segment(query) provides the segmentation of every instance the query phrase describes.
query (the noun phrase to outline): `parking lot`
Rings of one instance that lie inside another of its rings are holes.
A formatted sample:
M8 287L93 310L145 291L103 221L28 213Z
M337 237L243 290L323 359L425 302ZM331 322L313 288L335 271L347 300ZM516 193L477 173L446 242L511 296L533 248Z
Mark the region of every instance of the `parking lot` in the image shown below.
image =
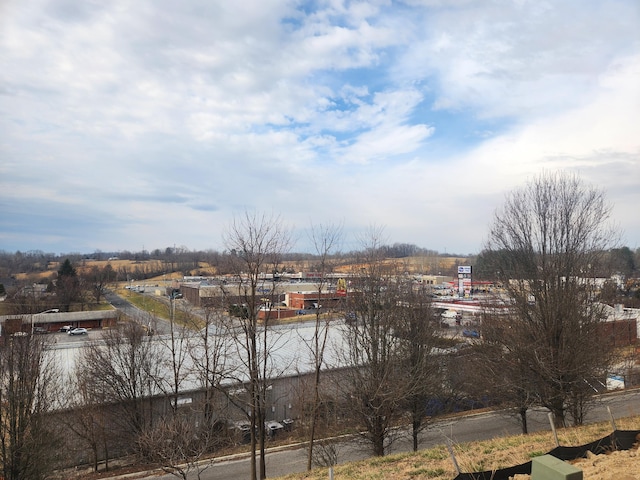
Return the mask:
M89 328L87 334L79 335L70 335L65 332L54 332L45 334L51 342L61 345L64 344L73 344L85 342L100 339L102 335L102 333L100 329L93 330Z

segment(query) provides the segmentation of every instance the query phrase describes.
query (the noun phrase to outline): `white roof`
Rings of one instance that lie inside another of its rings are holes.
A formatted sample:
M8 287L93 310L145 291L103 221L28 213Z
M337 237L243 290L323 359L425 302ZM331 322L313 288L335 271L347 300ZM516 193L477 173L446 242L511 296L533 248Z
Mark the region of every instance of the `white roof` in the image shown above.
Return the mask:
M267 371L271 373L272 378L284 377L310 373L314 370L313 356L310 347L315 329L315 322L307 322L299 324L268 327L266 341L269 352ZM80 364L82 351L85 347L86 342L66 342L64 340L50 345L49 352L56 357L55 360L60 367L63 378L68 378L77 368L84 368ZM226 370L233 373L222 383L231 384L248 380L247 371L243 366L243 355L239 348L238 342L234 342L232 336L228 334L218 338L222 343L226 352ZM344 343L342 333L343 324L341 320L329 328L323 364L325 369L336 368L343 366L338 353ZM194 366L192 356L198 357L203 348L199 343L200 334L196 332L189 332L190 348L194 354L186 356L183 368L186 375L179 390L186 392L201 388ZM167 382L171 378L170 365L169 335L156 335L149 338L158 348L164 359ZM156 394L164 393L158 386ZM259 345L263 345L262 336ZM99 344L100 340L96 338L95 341ZM89 340L94 332L90 332ZM168 383L166 391L170 390Z

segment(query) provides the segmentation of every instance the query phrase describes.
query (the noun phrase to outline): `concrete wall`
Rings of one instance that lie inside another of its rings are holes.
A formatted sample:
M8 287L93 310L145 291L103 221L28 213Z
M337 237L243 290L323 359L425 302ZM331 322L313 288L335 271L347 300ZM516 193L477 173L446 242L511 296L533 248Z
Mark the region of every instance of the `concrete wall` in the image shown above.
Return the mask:
M60 460L60 468L90 463L92 456L87 437L83 438L87 431L83 422L90 422L101 442L98 447L100 460L104 460L107 450L111 459L133 452L135 439L123 419L128 405L119 402L92 407L71 409L50 414L48 419L60 434L62 443L59 450L63 453ZM302 417L303 408L312 400L313 374L277 378L270 381L267 393L267 403L266 420L281 422L286 419L293 419L296 427ZM248 406L243 408L243 404L248 404L248 394L243 385L229 385L226 390L229 396L218 391L214 396L214 415L228 426L228 441L242 444L242 440L233 429L234 424L247 421ZM190 420L195 425L202 423L205 399L205 390L195 390L181 393L178 398L178 411L181 416ZM157 423L164 417L171 414L173 397L169 395L155 397L142 400L144 415L151 424ZM336 384L333 378L339 371L322 374L322 390L327 398L331 398Z

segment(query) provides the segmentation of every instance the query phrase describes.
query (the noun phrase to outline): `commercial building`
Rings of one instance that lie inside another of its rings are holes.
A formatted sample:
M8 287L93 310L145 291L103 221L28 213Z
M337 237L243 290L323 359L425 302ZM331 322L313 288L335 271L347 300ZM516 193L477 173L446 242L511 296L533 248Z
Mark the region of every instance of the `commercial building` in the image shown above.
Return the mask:
M118 311L114 309L109 310L70 312L60 312L50 311L33 314L26 314L8 315L0 316L0 335L11 335L19 332L30 333L35 331L39 333L56 332L63 326L80 327L91 329L98 329L115 326L118 318Z

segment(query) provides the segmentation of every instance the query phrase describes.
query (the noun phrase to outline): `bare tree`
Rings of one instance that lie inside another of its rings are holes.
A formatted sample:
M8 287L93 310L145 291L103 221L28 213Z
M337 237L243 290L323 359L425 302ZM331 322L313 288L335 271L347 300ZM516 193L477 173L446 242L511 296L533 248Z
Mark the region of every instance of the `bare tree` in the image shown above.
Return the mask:
M173 293L169 297L169 331L168 336L157 336L158 345L166 352L168 356L164 365L166 371L170 372L170 376L162 376L158 378L158 387L163 393L171 398L171 410L174 415L178 408L177 402L179 397L182 385L189 372L186 363L191 347L189 339L191 330L184 324L179 324L176 320L175 310L176 308L176 299Z
M221 396L222 387L221 383L226 375L226 361L228 346L226 326L222 305L217 306L211 304L204 306L204 325L201 329L197 345L189 351L194 366L194 370L204 394L202 405L203 428L210 431L214 429L217 423L221 421L220 415L217 411L218 400Z
M316 465L324 468L333 466L338 464L340 449L340 442L333 438L323 439L318 441L317 448L313 450L313 463Z
M586 185L576 176L561 173L540 175L523 188L509 193L502 209L497 212L491 227L487 246L488 258L492 259L491 268L503 285L510 304L510 314L493 318L492 336L484 338L504 348L506 358L514 357L525 367L541 404L551 410L558 426L564 426L567 410L572 414L574 423L580 423L585 402L594 392L590 386L593 379L604 375L611 359L611 344L599 334L604 312L594 303L595 292L594 272L600 272L604 254L615 237L608 225L610 210L601 191Z
M347 298L348 318L345 327L346 343L343 362L352 367L345 370L345 379L342 383L349 411L364 429L365 438L371 443L374 455L382 456L391 437L392 430L401 415L401 405L407 386L402 374L401 346L404 341L395 333L396 317L399 298L395 287L393 267L386 266L382 255L381 230L374 227L367 238L363 257L358 263L359 269L351 274L352 287Z
M523 435L528 433L528 422L527 414L529 409L540 404L535 383L526 364L512 352L507 351L499 344L493 343L491 339L496 336L492 331L493 326L496 322L486 318L483 328L484 341L479 341L470 347L463 350L451 360L455 369L458 373L459 382L465 386L465 393L470 394L475 399L489 398L514 415L517 419L521 426ZM521 341L515 338L516 343Z
M128 433L130 442L136 442L152 425L152 395L157 392L157 386L164 374L162 367L164 359L157 345L141 326L133 322L126 322L103 332L103 342L90 344L82 350L80 363L91 381L92 397L109 399L118 410L118 414L114 416L114 423L121 431Z
M224 441L226 436L226 423L217 408L216 400L220 395L221 384L227 342L221 332L215 332L214 327L219 313L209 306L205 307L204 328L200 316L183 308L185 323L179 325L175 320L175 298L170 298L170 329L168 334L157 339L158 345L165 351L163 368L170 374L165 378L158 379L157 387L170 399L170 408L162 414L156 416L153 425L140 434L137 442L149 461L156 463L166 472L184 480L196 474L198 478L211 465L203 458ZM195 395L186 402L181 402L181 393L188 376L198 378L204 397L200 402L199 395Z
M0 338L4 342L0 347L0 470L5 480L34 480L46 478L55 463L57 449L56 432L53 425L49 423L47 414L56 404L59 386L56 381L59 377L52 355L45 349L45 341L41 336L25 335Z
M163 471L181 479L186 480L194 474L200 479L201 473L207 469L210 464L200 465L201 461L207 452L205 445L209 443L209 439L201 437L202 432L189 417L181 415L171 415L161 418L154 427L143 432L138 441L142 448L147 454L147 459L152 462L157 463Z
M107 284L115 280L116 273L110 264L108 264L102 268L94 266L87 272L82 275L84 281L95 300L95 304L99 304Z
M398 298L396 302L395 325L395 335L400 336L403 340L400 347L404 393L402 400L402 406L409 414L412 427L413 450L417 452L419 444L419 434L426 426L426 405L429 398L438 395L442 389L441 370L439 360L433 353L433 349L436 344L438 319L433 310L428 292L424 285L415 285L411 278L396 277L396 286Z
M110 450L109 445L112 431L109 416L106 411L105 406L109 404L109 400L101 396L99 391L95 389L90 375L83 369L78 369L70 380L68 408L74 413L61 417L64 424L76 435L80 438L89 450L94 471L98 472L100 459L104 459L105 469L109 469Z
M243 217L234 219L225 237L226 248L232 253L231 268L235 271L239 284L238 295L245 300L246 312L237 322L240 335L236 336L237 344L248 381L251 458L251 479L256 480L258 473L256 469L256 448L260 449L259 474L260 479L266 478L265 443L267 438L265 425L270 361L269 360L270 350L269 337L267 333L271 312L267 312L262 321L259 321L260 305L266 291L270 291L272 296L275 294L272 282L267 279L277 268L282 254L289 249L290 237L280 219L262 214L245 212ZM268 282L272 285L265 287Z
M318 260L317 269L320 275L316 282L317 304L318 308L315 309L315 327L311 341L307 343L313 363L313 396L311 401L307 465L307 470L311 470L314 457L314 444L319 408L321 401L320 380L324 359L324 354L327 344L327 338L330 324L335 317L335 308L324 307L320 308L323 297L327 292L328 281L327 274L332 272L332 266L330 262L331 255L335 250L341 237L341 228L336 226L326 226L320 225L311 228L310 236L313 243Z

